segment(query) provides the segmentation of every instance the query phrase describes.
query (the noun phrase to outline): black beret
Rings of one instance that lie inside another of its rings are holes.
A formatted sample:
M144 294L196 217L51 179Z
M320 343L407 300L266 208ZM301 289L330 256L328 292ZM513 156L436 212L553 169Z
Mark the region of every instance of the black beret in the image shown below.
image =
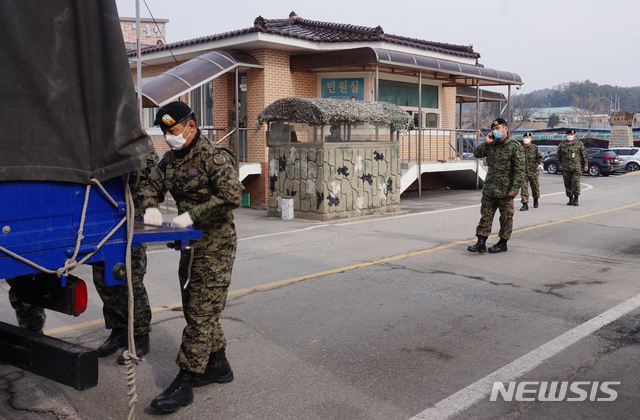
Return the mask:
M492 122L492 126L503 125L507 125L507 121L502 118L497 118Z
M570 134L575 134L575 130L573 129L569 129L571 130L567 130L565 134L569 135Z
M523 136L523 138L526 137L532 137L532 132L526 132Z
M155 118L154 125L159 125L163 128L168 129L181 122L194 113L192 110L186 103L179 101L174 101L160 108L157 113Z

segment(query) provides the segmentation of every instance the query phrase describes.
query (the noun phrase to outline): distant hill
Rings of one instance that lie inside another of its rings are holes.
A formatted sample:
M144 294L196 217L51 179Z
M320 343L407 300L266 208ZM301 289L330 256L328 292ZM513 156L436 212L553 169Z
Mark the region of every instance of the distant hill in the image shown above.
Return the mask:
M519 97L519 100L525 102L533 107L539 107L548 106L555 107L576 106L585 108L584 102L589 102L591 107L596 112L607 113L612 109L628 110L633 111L640 112L640 86L630 87L623 87L607 85L599 85L588 80L581 82L572 82L564 83L555 87L536 90L526 94L514 95L514 97Z
M530 92L531 95L541 97L546 97L554 90L550 88L544 88L546 89L541 89Z

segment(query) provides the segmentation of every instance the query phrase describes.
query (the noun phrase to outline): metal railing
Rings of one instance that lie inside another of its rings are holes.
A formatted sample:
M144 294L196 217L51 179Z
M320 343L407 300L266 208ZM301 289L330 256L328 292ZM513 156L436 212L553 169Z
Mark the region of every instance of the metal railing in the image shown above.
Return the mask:
M473 152L480 143L482 136L479 130L443 129L423 128L409 131L407 135L400 138L399 151L401 163L407 164L407 168L412 163L416 163L418 167L418 174L422 174L422 164L437 162L446 162L460 160L466 160L475 161L476 183L476 189L479 189L479 169L480 161L473 156ZM418 185L418 193L420 197L422 188L421 175L417 177Z
M243 128L239 128L240 140L240 150L235 154L239 162L248 162L248 131L258 131L258 128ZM201 130L210 140L216 144L218 144L236 132L235 128L228 133L226 128L201 128Z
M443 162L457 160L474 160L473 151L477 145L478 134L476 130L469 129L465 130L457 129L443 129L423 128L419 134L418 129L409 131L407 134L400 138L400 152L401 162L405 163L418 162Z

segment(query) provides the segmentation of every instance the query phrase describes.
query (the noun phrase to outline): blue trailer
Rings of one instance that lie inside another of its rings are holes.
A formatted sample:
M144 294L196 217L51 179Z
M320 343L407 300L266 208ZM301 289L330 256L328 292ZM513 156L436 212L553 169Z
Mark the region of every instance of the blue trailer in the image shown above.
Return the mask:
M0 91L5 99L0 104L0 118L5 134L0 142L0 279L27 275L32 281L20 283L20 300L77 317L86 308L87 292L85 283L73 275L73 269L81 264L104 264L106 285L110 286L127 282L126 259L128 248L146 242L171 242L176 249L182 249L183 242L202 236L200 231L133 223L133 202L129 193L128 176L146 167L147 135L141 128L134 88L114 0L76 1L0 0L0 6L10 20L0 27L0 39L6 40L0 46ZM0 322L0 360L81 390L97 385L98 369L96 351Z

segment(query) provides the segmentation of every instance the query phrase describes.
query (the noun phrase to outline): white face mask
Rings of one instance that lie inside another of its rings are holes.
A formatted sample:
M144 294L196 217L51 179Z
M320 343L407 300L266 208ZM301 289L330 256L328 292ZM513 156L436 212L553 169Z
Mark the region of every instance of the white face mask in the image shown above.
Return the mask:
M574 136L570 135L566 135L568 136L566 137L568 141L572 141L574 140Z
M181 134L178 136L170 134L165 134L164 137L166 142L172 150L180 150L184 145L187 139L183 136L188 127L188 125L187 125ZM188 134L187 137L189 136Z
M526 138L524 139L523 140L524 144L529 144L531 143L531 139Z

